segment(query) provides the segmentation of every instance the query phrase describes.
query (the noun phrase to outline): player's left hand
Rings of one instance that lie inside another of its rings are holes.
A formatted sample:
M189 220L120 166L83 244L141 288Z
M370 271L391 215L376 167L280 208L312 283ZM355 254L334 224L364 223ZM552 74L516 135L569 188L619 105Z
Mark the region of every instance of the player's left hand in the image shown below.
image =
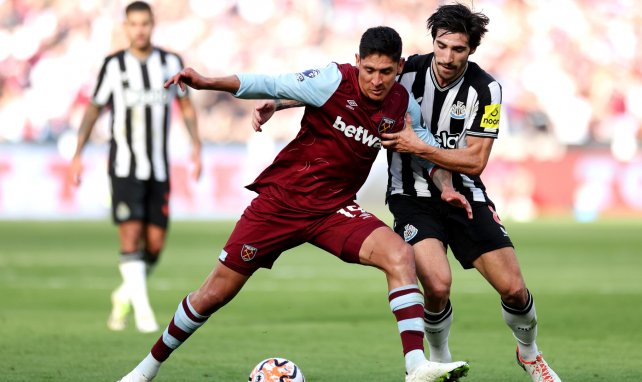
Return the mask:
M472 219L473 217L472 207L466 198L462 194L451 188L452 189L445 190L441 192L441 199L446 202L456 207L463 208L465 209L467 213L468 219Z
M381 135L382 139L382 146L387 149L402 153L415 153L418 151L417 147L421 147L423 143L412 127L412 120L410 113L406 113L406 121L404 126L398 133L385 133Z
M272 117L276 110L276 100L261 100L257 102L253 110L252 115L252 126L255 132L262 132L262 125L264 124Z

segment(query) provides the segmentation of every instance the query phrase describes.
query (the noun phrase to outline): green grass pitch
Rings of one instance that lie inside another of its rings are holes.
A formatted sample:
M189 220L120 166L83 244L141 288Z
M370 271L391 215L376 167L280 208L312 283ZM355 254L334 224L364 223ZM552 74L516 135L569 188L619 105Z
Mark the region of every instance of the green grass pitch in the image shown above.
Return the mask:
M297 362L310 382L403 381L403 365L400 342L393 317L388 308L383 274L375 269L345 264L313 247L305 245L284 254L271 271L260 270L233 302L219 312L171 357L159 374L158 381L246 381L251 368L264 357L281 356ZM119 283L116 229L108 222L4 222L0 222L0 381L116 381L144 357L159 334L138 334L132 326L123 332L109 332L104 325L110 308L109 293ZM628 220L582 224L556 220L545 220L534 223L509 223L507 227L516 245L526 281L534 295L539 317L539 345L546 358L565 382L642 382L642 221ZM476 271L462 271L454 262L453 306L456 314L450 341L454 358L470 361L471 371L465 381L486 382L525 382L530 380L514 361L515 342L501 318L498 296ZM150 280L150 296L160 323L164 328L184 294L198 287L213 266L233 224L212 222L173 222L162 262Z

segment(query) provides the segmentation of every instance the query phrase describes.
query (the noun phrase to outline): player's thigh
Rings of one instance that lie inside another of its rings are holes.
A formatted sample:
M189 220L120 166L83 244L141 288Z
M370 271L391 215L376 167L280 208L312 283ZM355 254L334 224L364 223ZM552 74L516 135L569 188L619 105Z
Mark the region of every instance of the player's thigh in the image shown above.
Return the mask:
M151 180L146 183L146 193L144 202L145 204L145 222L148 224L154 225L164 230L167 229L169 221L169 209L170 187L170 182L159 182Z
M417 268L417 275L424 286L436 291L449 288L451 281L450 267L446 255L447 243L446 227L445 223L448 211L447 205L440 201L434 201L428 198L396 195L389 198L389 208L394 217L394 229L407 242L412 244Z
M282 252L306 242L306 237L304 233L306 227L311 224L311 219L301 215L297 212L289 210L267 195L259 194L245 210L230 235L219 257L219 261L236 272L249 276L260 268L270 268Z
M351 263L360 263L370 265L374 265L366 258L362 259L361 252L365 241L375 230L384 227L394 235L390 228L374 215L362 209L358 204L354 202L345 206L335 213L331 214L315 223L309 230L310 237L309 242L314 245L336 256L346 262ZM376 244L372 244L373 250ZM399 241L397 236L394 240Z
M449 295L452 278L451 270L449 262L447 258L446 248L440 240L428 238L414 244L413 249L415 256L417 275L425 291L428 296L445 296Z
M361 264L374 266L389 271L400 271L396 268L406 269L410 267L413 278L415 274L414 259L411 246L406 243L390 228L386 226L375 229L364 241L359 252L359 260Z
M491 205L478 203L472 205L473 211L473 219L469 219L466 213L463 209L454 207L449 207L449 213L446 222L446 230L448 243L451 249L453 254L465 270L473 268L473 262L482 255L489 252L508 247L513 247L512 242L506 230L498 216Z

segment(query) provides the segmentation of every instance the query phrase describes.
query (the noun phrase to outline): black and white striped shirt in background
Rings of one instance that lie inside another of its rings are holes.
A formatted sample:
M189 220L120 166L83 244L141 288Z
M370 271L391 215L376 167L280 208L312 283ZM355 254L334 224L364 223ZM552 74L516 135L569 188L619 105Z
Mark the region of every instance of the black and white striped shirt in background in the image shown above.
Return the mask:
M409 90L421 106L423 125L430 130L444 149L465 148L467 135L495 139L498 135L498 131L502 97L500 84L473 62L469 62L463 76L445 88L440 87L435 78L431 65L433 54L415 55L409 57L397 81ZM389 172L387 196L398 194L439 199L439 191L429 177L428 173L415 162L411 160L410 155L388 151ZM469 176L462 174L453 173L453 186L472 202L489 202L484 185L479 176Z
M168 181L168 166L167 143L171 104L176 96L182 97L187 95L177 87L163 88L164 82L183 68L182 61L177 55L155 47L150 56L144 61L140 61L127 50L123 50L107 57L100 72L91 102L99 106L107 106L111 108L111 139L109 161L109 174L123 179L129 177L142 180Z

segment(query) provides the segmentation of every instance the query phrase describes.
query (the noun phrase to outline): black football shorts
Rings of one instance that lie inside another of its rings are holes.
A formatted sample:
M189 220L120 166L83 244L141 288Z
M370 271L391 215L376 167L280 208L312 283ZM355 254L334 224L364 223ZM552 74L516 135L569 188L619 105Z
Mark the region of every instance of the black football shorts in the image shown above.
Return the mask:
M473 211L473 220L468 219L465 209L452 206L443 201L426 198L400 195L392 195L388 200L389 208L394 217L394 230L403 237L405 241L412 245L425 239L436 238L449 248L465 270L473 267L472 262L483 254L500 248L513 247L513 244L492 203L471 203Z
M112 216L115 224L119 224L127 221L138 220L164 228L168 227L169 207L169 201L170 187L169 182L160 182L152 180L141 180L129 178L121 178L110 175L112 202Z

